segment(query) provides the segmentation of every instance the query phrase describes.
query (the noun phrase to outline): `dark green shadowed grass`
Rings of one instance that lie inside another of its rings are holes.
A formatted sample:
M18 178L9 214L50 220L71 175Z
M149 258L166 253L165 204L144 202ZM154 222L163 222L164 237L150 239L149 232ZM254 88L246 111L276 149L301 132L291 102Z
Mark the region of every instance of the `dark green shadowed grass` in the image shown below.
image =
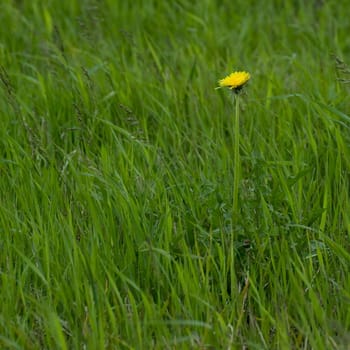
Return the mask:
M218 1L187 2L128 1L3 1L0 5L0 253L0 349L346 349L350 340L349 226L350 222L349 179L350 162L349 139L349 26L346 2L265 3ZM233 209L234 168L234 106L229 90L215 90L218 80L235 70L247 70L252 77L240 96L240 172L237 210Z

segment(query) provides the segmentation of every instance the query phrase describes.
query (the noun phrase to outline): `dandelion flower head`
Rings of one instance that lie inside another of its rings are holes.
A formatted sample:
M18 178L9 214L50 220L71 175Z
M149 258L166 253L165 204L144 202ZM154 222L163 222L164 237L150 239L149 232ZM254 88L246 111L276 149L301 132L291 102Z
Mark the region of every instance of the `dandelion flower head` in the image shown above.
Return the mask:
M232 73L226 77L220 80L219 81L219 86L222 87L228 87L233 90L240 90L243 86L250 79L250 75L248 72L242 71L238 71Z

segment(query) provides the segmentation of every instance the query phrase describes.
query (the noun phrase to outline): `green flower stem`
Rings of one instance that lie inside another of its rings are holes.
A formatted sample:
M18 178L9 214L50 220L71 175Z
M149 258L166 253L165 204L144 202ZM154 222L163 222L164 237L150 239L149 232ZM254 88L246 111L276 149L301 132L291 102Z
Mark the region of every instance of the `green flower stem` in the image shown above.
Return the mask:
M234 173L233 196L233 210L234 220L235 222L238 215L238 197L239 192L240 170L240 164L241 166L239 149L240 147L240 129L239 106L239 94L234 94L235 106L235 112L234 135Z

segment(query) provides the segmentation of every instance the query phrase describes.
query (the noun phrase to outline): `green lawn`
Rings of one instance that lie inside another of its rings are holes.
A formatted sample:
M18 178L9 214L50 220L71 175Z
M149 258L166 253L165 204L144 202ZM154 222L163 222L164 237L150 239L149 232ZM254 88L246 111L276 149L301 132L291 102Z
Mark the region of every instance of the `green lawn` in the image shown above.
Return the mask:
M0 0L0 349L317 349L350 349L350 70L349 1L296 1L204 0L200 1L120 0ZM248 71L252 77L239 96L239 129L233 96L229 89L216 89L219 80L235 70Z

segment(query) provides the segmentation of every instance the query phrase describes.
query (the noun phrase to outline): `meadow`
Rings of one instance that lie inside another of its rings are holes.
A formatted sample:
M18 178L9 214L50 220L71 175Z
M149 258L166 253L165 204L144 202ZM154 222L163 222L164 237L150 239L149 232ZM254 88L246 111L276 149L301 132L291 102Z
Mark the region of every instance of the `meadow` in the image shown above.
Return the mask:
M54 0L1 0L0 11L0 349L342 349L350 349L350 176L350 26L347 1L302 1L204 0L200 1ZM251 78L240 94L238 129L234 97L230 89L216 89L219 80L235 70L249 71Z

